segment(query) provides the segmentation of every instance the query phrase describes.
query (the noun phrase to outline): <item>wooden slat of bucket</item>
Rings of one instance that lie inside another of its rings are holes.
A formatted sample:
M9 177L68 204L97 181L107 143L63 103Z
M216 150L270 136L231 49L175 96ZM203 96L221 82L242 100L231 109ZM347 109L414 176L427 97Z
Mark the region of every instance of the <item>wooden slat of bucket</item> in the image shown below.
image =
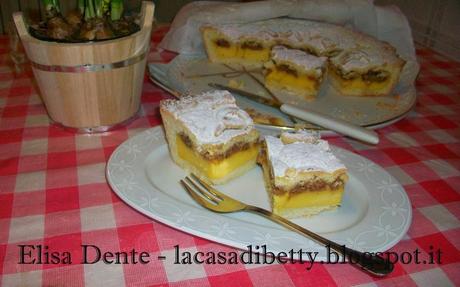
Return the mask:
M135 97L141 93L143 78L145 67L145 60L134 65L110 71L106 71L93 73L81 73L77 74L61 73L58 77L48 72L34 72L41 89L47 91L45 102L51 117L55 120L67 126L80 127L88 127L112 125L125 120L132 116L138 110L140 97Z
M128 119L135 113L139 106L143 78L146 62L145 57L143 60L127 67L104 71L76 73L50 72L34 68L34 73L48 111L52 119L66 126L82 128L114 125ZM34 62L45 65L64 65L68 66L89 64L108 64L129 59L148 50L150 43L150 35L152 27L154 7L152 2L143 2L141 31L127 37L97 43L67 44L49 42L36 39L29 35L21 14L14 14L15 22L29 58Z

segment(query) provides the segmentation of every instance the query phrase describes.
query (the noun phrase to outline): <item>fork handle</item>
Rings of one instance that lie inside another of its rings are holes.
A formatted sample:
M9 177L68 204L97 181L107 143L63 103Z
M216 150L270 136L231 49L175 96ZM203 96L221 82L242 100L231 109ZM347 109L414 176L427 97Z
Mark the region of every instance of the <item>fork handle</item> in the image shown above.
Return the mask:
M329 247L348 259L348 261L359 266L364 270L376 276L385 276L392 272L394 268L394 264L387 259L385 259L380 256L375 254L365 253L349 248L344 245L340 245L317 234L294 223L284 218L264 209L254 206L248 206L245 210L253 212L263 216L269 219L303 235L309 237L322 244Z

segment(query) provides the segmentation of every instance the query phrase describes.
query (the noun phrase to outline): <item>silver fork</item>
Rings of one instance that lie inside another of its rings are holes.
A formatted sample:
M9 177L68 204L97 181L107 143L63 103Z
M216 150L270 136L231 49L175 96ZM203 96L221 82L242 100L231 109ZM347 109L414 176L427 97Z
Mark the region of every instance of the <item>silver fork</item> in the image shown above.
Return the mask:
M321 236L267 210L254 206L245 204L226 195L220 192L204 181L192 174L180 181L183 186L190 196L201 205L210 210L221 213L228 213L240 211L247 211L259 214L269 219L303 235L313 239L322 244L329 247L348 259L348 261L359 266L364 270L376 276L383 276L387 275L393 271L394 266L392 262L375 254L365 253L354 250L342 245L340 245Z

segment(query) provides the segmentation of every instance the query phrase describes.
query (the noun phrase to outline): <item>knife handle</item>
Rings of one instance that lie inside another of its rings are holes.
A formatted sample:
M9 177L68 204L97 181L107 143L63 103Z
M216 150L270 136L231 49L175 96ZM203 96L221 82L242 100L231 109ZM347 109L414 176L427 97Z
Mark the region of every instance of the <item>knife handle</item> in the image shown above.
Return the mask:
M379 140L378 134L371 130L347 122L309 109L296 107L290 104L283 104L280 108L283 112L287 114L309 122L344 135L372 144L378 144Z

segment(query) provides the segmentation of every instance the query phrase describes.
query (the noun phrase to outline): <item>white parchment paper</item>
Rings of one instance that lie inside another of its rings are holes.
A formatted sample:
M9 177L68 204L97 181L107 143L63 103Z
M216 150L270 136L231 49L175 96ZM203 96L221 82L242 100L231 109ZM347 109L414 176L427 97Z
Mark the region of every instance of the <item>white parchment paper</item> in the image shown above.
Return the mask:
M360 0L270 0L244 3L202 1L190 3L182 8L176 16L171 26L170 30L159 45L160 48L183 54L200 54L205 53L199 28L204 24L231 23L246 23L280 17L287 17L320 21L347 26L375 37L381 40L388 42L396 48L398 53L406 62L401 77L400 85L405 86L413 86L420 67L417 62L411 31L407 19L396 6L385 7L375 6L372 1Z

